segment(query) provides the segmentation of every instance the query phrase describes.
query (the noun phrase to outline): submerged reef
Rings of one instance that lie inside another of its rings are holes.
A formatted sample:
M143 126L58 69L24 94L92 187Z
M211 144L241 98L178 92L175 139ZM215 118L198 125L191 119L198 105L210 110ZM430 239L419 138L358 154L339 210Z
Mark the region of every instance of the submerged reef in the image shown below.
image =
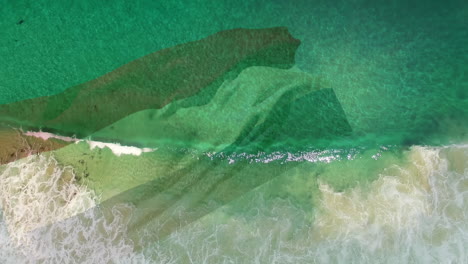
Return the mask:
M292 37L286 28L271 28L267 29L237 29L222 31L204 39L161 50L128 63L101 77L83 84L69 88L60 94L30 99L0 106L0 119L13 125L19 125L31 129L38 129L68 135L86 136L117 121L130 114L145 109L158 109L173 101L191 96L211 85L217 86L230 76L250 66L262 66L291 67L294 62L294 54L301 41Z
M216 90L216 94L205 104L199 103L206 100L207 95L203 93L172 103L161 109L149 109L131 115L93 134L93 138L149 147L171 146L188 147L206 151L220 151L229 152L250 150L254 152L261 150L269 150L281 147L297 148L313 144L319 140L349 134L351 130L344 113L332 89L324 87L323 81L297 69L283 69L256 66L245 69L233 80L227 80Z
M320 78L312 76L294 67L295 53L300 41L292 37L285 27L265 29L238 29L223 31L203 39L159 51L131 62L95 80L70 88L59 94L27 100L0 106L0 118L5 123L36 131L41 130L127 145L146 147L138 155L121 157L107 149L94 149L92 141L80 142L43 156L62 166L73 169L78 184L85 184L103 198L99 207L93 208L103 214L117 204L130 204L138 208L128 224L130 237L137 241L138 232L151 229L152 224L163 222L153 234L161 238L246 194L256 188L299 167L305 170L312 169L313 163L303 164L283 161L292 158L288 151L301 155L300 151L312 146L324 147L328 139L348 136L352 130L333 90ZM57 139L37 139L51 144ZM183 219L173 220L173 213L177 213ZM59 149L60 145L53 145L45 150ZM321 153L311 153L317 160Z

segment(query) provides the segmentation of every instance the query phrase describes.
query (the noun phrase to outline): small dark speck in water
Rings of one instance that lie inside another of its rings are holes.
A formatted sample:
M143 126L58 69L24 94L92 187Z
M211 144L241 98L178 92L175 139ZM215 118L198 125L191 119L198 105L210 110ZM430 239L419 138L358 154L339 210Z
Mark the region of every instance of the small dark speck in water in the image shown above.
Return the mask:
M17 24L20 25L24 23L25 21L22 19L18 21Z

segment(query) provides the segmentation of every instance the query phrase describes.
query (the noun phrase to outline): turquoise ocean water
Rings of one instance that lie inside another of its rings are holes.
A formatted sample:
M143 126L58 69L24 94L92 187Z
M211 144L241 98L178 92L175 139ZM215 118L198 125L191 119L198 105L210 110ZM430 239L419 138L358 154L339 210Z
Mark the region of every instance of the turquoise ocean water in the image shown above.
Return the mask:
M70 87L99 77L131 61L158 50L200 39L223 30L238 28L286 27L301 43L297 51L293 71L307 73L324 87L333 89L351 131L345 135L296 145L289 142L271 150L237 152L224 147L210 152L192 145L163 145L148 141L148 133L176 133L165 128L150 130L132 138L133 131L145 131L144 110L114 125L122 128L122 137L111 137L107 128L90 137L159 149L139 156L116 156L108 149L91 149L84 142L1 166L0 196L3 220L0 224L0 260L6 263L59 263L277 263L468 263L468 56L468 4L463 0L433 1L300 0L296 1L83 1L71 3L56 1L0 1L0 104L59 93ZM167 122L202 124L208 119L221 120L225 130L218 133L208 125L199 128L202 143L215 144L220 137L229 144L235 127L220 111L219 102L226 102L221 92L207 106L182 109ZM89 181L62 189L31 187L32 196L20 195L18 182L30 186L53 186L69 169L75 177L90 173ZM259 73L254 69L218 90L236 89ZM224 103L230 109L259 95L255 89L249 89L230 104ZM292 127L314 126L311 118L287 120ZM60 198L73 193L80 193L71 205ZM248 114L239 111L231 114L234 119ZM160 206L162 212L146 209L154 205ZM97 204L111 208L110 212L101 211Z
M199 39L222 30L241 27L256 28L286 26L294 36L302 41L296 59L298 68L324 78L334 90L354 130L379 133L388 131L403 132L407 130L419 130L416 138L437 131L445 132L452 126L462 126L466 115L467 56L466 5L463 1L416 1L387 3L383 1L310 1L296 2L274 1L218 2L200 1L187 3L155 1L130 3L119 1L111 3L80 2L71 5L52 2L5 1L1 6L2 17L1 24L3 35L1 39L1 103L57 93L69 87L98 77L132 60L160 49Z

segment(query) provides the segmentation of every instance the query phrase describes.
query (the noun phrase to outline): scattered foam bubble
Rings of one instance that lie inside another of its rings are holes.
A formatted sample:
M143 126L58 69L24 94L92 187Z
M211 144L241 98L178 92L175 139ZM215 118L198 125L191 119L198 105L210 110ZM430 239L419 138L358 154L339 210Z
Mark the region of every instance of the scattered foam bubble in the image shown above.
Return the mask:
M45 154L40 154L10 163L0 168L0 205L3 221L0 221L0 257L1 263L137 263L143 263L144 257L133 252L133 244L126 236L126 227L133 210L130 205L118 204L108 209L103 209L97 206L99 200L94 193L85 186L78 183L72 168L60 166L52 156Z
M59 216L71 211L80 211L79 206L74 207L63 202L54 204L70 208L51 210L33 201L38 200L44 203L52 199L30 199L31 192L35 191L42 195L56 196L55 201L65 201L73 188L92 195L88 190L74 182L75 187L57 187L66 185L55 173L71 182L72 177L50 157L43 154L9 164L0 168L2 185L11 193L19 193L21 198L14 198L10 204L1 190L4 222L0 222L0 260L4 263L71 263L315 263L468 263L468 146L464 145L442 147L413 147L405 154L406 160L387 167L374 182L338 192L323 182L318 183L322 201L311 224L296 221L309 218L306 212L285 203L276 204L271 211L265 212L265 198L252 199L248 210L259 211L247 217L243 215L227 215L221 209L213 212L200 220L177 230L165 239L156 241L139 253L134 252L132 241L125 236L130 218L136 208L125 204L118 204L111 208L92 207L81 214L65 219ZM53 217L35 216L40 210L28 209L23 205L17 211L9 209L21 202L31 208L38 206ZM28 214L42 224L20 223L7 219L25 219ZM23 189L22 184L32 182L35 187ZM45 181L46 172L55 180Z
M7 226L5 222L0 220L0 263L7 263L5 264L14 263L26 263L26 260L25 255L20 252L12 241L9 235ZM0 219L3 219L3 214L1 210L0 211Z
M314 163L318 162L323 163L329 163L340 160L345 159L351 160L366 150L364 149L348 149L350 150L340 149L314 150L307 151L287 152L276 151L272 152L244 153L245 152L228 154L221 152L204 152L204 155L208 157L213 161L215 158L226 159L231 165L238 161L246 160L252 163L268 163L276 161L283 162L309 162ZM389 148L382 147L386 150ZM378 154L381 155L380 151Z
M34 155L12 163L5 167L0 175L0 206L3 210L4 218L7 224L13 240L19 243L23 243L24 234L36 228L53 223L82 212L96 205L96 200L93 193L83 186L76 184L75 175L70 167L61 168L52 157L43 155Z
M468 263L468 188L468 147L459 145L447 147L413 147L405 154L406 160L385 169L378 179L368 185L360 185L343 192L337 192L323 182L319 184L322 202L317 209L315 217L309 225L303 222L297 223L298 219L308 218L306 211L278 202L265 213L265 199L260 196L249 199L250 206L243 210L253 210L253 214L228 215L219 210L173 233L164 241L156 243L149 253L158 251L153 258L159 261L161 256L177 256L179 261L190 263Z
M134 209L131 205L123 204L117 204L110 208L106 208L96 207L74 217L72 217L32 231L28 235L30 240L34 242L22 247L24 247L29 255L34 257L31 262L44 259L46 263L148 263L143 254L135 253L133 242L126 236L128 224Z
M395 165L387 170L370 186L368 191L361 186L343 193L335 192L325 184L321 184L320 189L322 193L322 206L315 221L314 234L327 242L318 244L322 250L321 258L330 260L325 253L330 252L344 258L346 254L354 254L366 263L378 259L385 263L403 262L436 263L466 263L468 259L466 252L468 248L468 165L468 149L466 145L437 148L413 146L409 153L407 164ZM454 164L464 168L457 171L450 167ZM455 151L457 155L450 155Z

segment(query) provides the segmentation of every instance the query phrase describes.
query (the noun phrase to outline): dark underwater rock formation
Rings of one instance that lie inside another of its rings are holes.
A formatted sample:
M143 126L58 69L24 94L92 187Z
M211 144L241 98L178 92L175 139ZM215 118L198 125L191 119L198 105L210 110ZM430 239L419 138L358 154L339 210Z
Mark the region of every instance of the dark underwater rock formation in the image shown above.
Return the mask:
M297 69L287 70L268 67L248 67L233 80L223 83L209 103L199 106L196 101L176 103L159 110L146 110L130 115L95 134L115 141L161 148L154 152L146 154L143 159L152 162L134 164L137 169L131 169L128 173L132 178L132 188L123 189L124 184L115 184L124 181L110 169L90 173L89 179L95 184L112 178L112 184L101 184L105 199L100 205L100 210L110 209L119 204L132 204L136 209L129 224L129 233L138 248L139 234L145 230L152 230L152 241L163 239L172 233L246 194L252 190L298 167L313 169L314 163L284 162L291 153L297 153L311 148L318 149L317 145L326 144L326 140L348 135L351 131L343 110L332 89L325 87L321 80ZM122 158L107 157L105 166L115 163L123 163ZM276 150L275 155L286 157L277 160L271 156L262 156L261 153L271 153ZM64 158L62 153L58 158L67 165L72 165L69 158ZM119 185L118 195L107 195L111 192L116 193L111 185ZM174 151L172 146L180 146L179 151L188 148L194 152ZM87 164L100 163L98 159L87 159ZM243 159L232 157L234 153L244 157L253 156ZM320 155L312 151L311 156ZM168 148L160 147L167 143Z
M219 32L204 39L161 50L133 61L99 78L68 89L57 95L41 97L0 106L0 120L15 126L20 125L29 129L41 128L46 131L83 137L109 125L132 113L146 109L158 109L173 101L191 96L210 85L219 86L226 78L234 76L244 68L255 65L262 66L290 67L294 62L295 51L301 42L292 37L286 28L270 28L268 29L236 29Z
M116 163L122 164L122 159L105 157L105 150L85 158L79 149L75 150L81 155L71 155L65 147L56 159L64 165L86 164L86 177L95 185L101 181L112 181L112 184L100 184L105 198L97 210L112 210L115 204L129 203L137 208L129 223L129 234L137 245L140 230L154 230L154 237L163 238L180 228L231 202L257 187L301 165L294 162L283 163L279 160L265 160L253 163L249 160L212 159L211 153L230 155L234 153L247 154L270 151L278 144L283 156L288 156L291 147L295 151L317 146L322 139L346 136L351 130L341 106L332 89L324 87L318 79L296 69L284 70L292 66L299 41L291 37L284 27L259 30L240 29L221 32L202 40L159 51L125 65L95 80L69 89L61 94L0 106L0 117L7 121L29 127L40 128L83 136L91 135L95 139L156 148L162 143L168 142L169 148L162 148L141 158L143 166L137 167L133 164L127 164L128 173L115 178ZM124 186L122 176L132 181L131 186ZM184 152L184 149L196 150L192 153ZM118 184L118 192L112 189Z
M265 150L279 144L283 150L286 144L289 148L311 146L319 140L348 134L351 130L343 110L332 89L326 88L321 80L297 69L289 70L255 66L244 70L233 80L224 82L217 90L208 103L200 105L199 101L207 101L202 94L172 103L161 109L149 109L132 114L93 134L94 139L105 141L116 141L126 144L157 148L165 145L194 148L203 151L234 151Z

